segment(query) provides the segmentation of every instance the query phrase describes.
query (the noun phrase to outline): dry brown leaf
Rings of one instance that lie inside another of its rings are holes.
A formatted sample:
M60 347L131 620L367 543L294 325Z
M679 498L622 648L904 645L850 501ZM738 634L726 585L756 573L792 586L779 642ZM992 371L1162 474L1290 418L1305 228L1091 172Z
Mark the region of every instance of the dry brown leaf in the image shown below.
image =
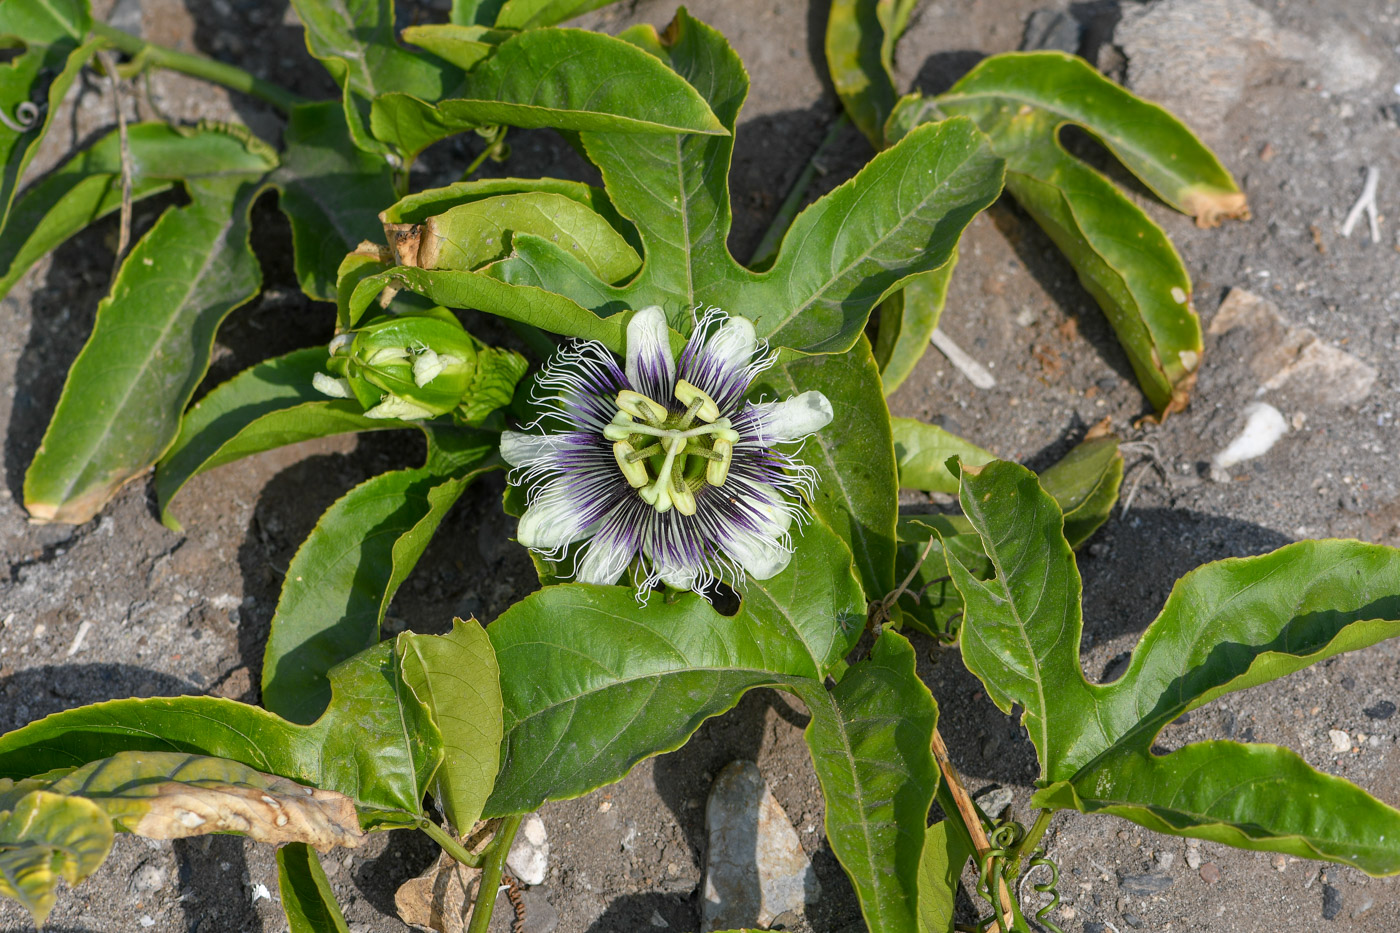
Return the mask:
M437 933L465 933L481 875L481 870L464 865L442 851L437 862L421 875L404 883L396 892L395 905L401 920L410 925ZM479 825L464 844L473 854L479 854L489 843L499 821L490 821Z

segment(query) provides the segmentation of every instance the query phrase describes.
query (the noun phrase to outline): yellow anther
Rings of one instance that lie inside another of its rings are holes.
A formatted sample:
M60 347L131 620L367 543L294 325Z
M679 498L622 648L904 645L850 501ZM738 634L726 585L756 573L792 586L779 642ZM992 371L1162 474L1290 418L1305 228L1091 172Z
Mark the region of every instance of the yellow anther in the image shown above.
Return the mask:
M669 511L673 504L669 492L662 483L657 482L638 490L640 497L649 504L659 513Z
M653 425L661 425L669 415L668 410L664 407L648 397L634 391L625 389L618 392L615 402L622 411Z
M697 418L707 423L714 423L720 416L720 411L715 401L703 391L686 380L678 380L674 394L677 399L689 409L694 406L694 402L700 402L699 406L694 413Z
M631 487L638 488L646 486L650 481L644 460L632 460L630 456L636 452L626 440L620 440L613 444L613 452L619 468Z
M671 500L677 511L681 514L689 516L696 514L696 501L693 493L685 480L677 478L677 481L673 482L669 491Z
M634 418L625 412L619 411L614 416L612 423L604 427L603 434L606 439L612 441L626 440L634 432L632 428L635 424Z
M727 478L733 454L733 446L731 442L723 439L717 439L713 446L713 451L720 455L720 459L708 461L706 472L706 480L708 484L716 487L722 486Z

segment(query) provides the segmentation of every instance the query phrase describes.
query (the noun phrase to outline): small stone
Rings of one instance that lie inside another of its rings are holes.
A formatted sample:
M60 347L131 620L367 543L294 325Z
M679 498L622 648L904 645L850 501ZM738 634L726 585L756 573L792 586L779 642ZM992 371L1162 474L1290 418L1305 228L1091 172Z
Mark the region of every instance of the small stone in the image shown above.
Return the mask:
M1194 870L1198 869L1201 864L1201 857L1198 848L1187 848L1184 859L1186 864L1189 869Z
M1358 919L1370 910L1374 904L1374 899L1369 895L1364 895L1361 901L1349 916L1353 919Z
M1350 751L1352 747L1352 741L1350 736L1343 730L1332 729L1328 731L1328 736L1335 752L1340 753L1345 753Z
M983 791L973 798L987 816L996 819L1011 805L1013 798L1013 792L1010 788L998 787Z
M1369 718L1373 720L1388 720L1395 714L1397 707L1394 702L1387 700L1382 700L1371 706L1363 709L1363 713Z
M1281 854L1274 854L1271 859L1271 864L1276 871L1282 872L1286 870L1287 866L1287 858Z
M138 921L141 927L149 929L155 925L155 920L148 915L143 915Z
M1031 13L1028 18L1021 47L1021 51L1056 50L1076 55L1080 46L1083 27L1072 15L1062 10L1040 9Z
M1135 875L1121 875L1118 882L1120 888L1128 893L1145 897L1163 893L1173 885L1174 879L1169 875L1162 873L1148 873Z
M650 919L650 925L657 928L665 928L669 927L669 923L661 915L659 911L654 910Z
M724 767L711 788L706 814L708 844L702 903L702 931L709 931L770 926L784 911L799 911L819 898L821 885L793 827L752 761L738 760Z
M1343 905L1343 898L1340 890L1329 884L1323 884L1323 893L1322 916L1324 920L1333 920L1341 913Z
M144 893L159 890L165 887L167 875L166 870L154 864L146 864L139 867L133 875L130 884L130 890L134 893Z
M1138 915L1131 913L1125 913L1122 915L1125 922L1130 926L1136 928L1140 928L1145 925L1145 921Z
M1156 860L1158 868L1163 871L1169 871L1174 861L1175 856L1173 852L1164 851L1157 854Z
M1214 862L1209 862L1202 865L1199 870L1199 875L1204 882L1208 884L1216 884L1220 879L1220 871Z
M546 878L550 849L544 823L538 813L531 813L523 820L507 858L507 865L518 880L527 885L539 885Z
M552 933L559 925L560 920L557 912L547 897L548 888L532 888L523 893L526 910L522 933Z

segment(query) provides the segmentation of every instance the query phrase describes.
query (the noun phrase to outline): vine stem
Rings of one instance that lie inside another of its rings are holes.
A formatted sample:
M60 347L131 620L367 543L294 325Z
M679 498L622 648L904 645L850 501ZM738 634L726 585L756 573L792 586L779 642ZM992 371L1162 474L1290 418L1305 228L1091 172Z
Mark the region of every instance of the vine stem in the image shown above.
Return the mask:
M307 100L275 84L256 77L240 68L202 56L186 53L148 42L101 22L93 22L93 31L120 51L134 58L139 56L145 64L176 71L219 84L261 99L284 113L290 113L292 108Z
M935 728L932 736L931 747L944 779L974 846L979 861L992 849L976 808L952 761L939 731ZM990 929L990 933L1010 932L1013 926L1013 913L1010 890L1001 876L997 878L1002 916Z
M418 828L440 845L450 856L462 863L474 868L482 868L483 856L469 851L463 846L449 833L436 823L430 820L423 819L418 822Z
M1021 864L1027 853L1033 853L1047 828L1054 812L1049 809L1041 809L1035 822L1027 833L1012 851L1010 859L1013 876L1019 874Z
M487 850L467 933L487 933L490 923L505 861L522 820L523 813L503 818L500 829Z

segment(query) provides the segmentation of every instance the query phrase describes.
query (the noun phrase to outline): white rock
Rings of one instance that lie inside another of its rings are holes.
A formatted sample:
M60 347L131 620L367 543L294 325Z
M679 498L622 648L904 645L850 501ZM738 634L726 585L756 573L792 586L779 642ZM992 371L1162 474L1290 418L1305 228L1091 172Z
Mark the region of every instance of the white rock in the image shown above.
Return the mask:
M260 882L256 882L251 885L251 900L254 905L260 900L272 900L271 895L267 886Z
M546 877L550 850L545 825L538 813L531 813L524 818L507 857L507 865L518 880L528 886L542 884Z
M987 816L996 819L1011 805L1014 795L1011 788L999 787L985 791L973 798Z
M1282 414L1273 406L1263 402L1252 402L1243 409L1245 425L1232 441L1212 458L1214 465L1222 470L1238 463L1259 457L1267 453L1288 430L1288 423Z
M734 761L721 770L712 787L706 811L708 842L702 905L702 931L768 927L784 912L800 913L805 905L816 902L821 888L795 830L752 761Z
M1342 730L1332 729L1327 733L1335 752L1342 753L1349 752L1352 748L1352 741L1348 733Z

